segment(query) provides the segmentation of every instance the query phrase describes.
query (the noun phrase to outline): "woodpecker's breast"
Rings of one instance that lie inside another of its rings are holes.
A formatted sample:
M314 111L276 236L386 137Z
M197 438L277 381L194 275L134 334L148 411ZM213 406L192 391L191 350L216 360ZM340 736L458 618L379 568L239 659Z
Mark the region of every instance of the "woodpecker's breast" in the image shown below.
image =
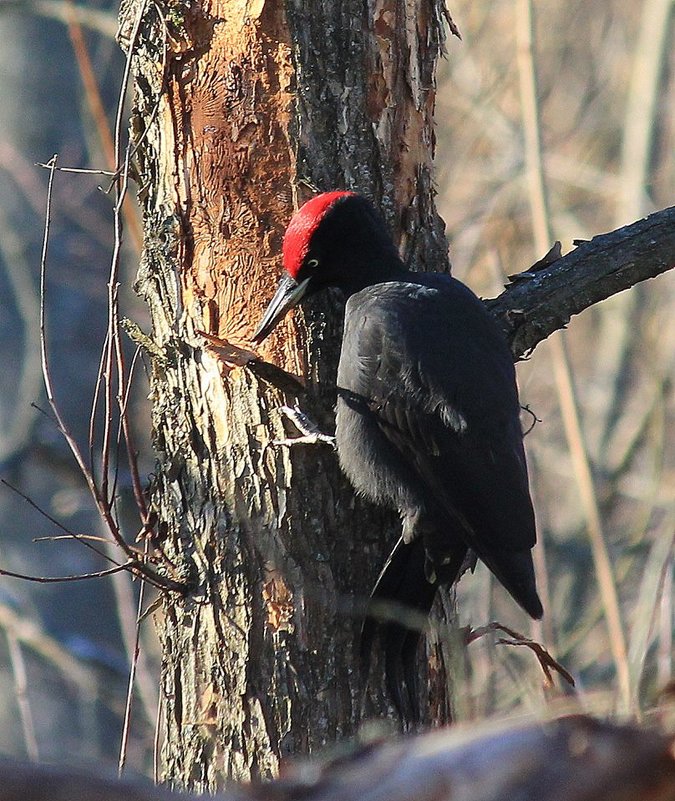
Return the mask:
M421 493L416 490L416 480L408 474L407 465L401 463L400 456L392 447L382 433L369 410L365 407L359 408L360 401L339 389L336 412L336 443L341 468L352 484L356 491L377 503L387 505L408 515L414 515L422 505Z
M391 342L397 338L396 325L387 306L387 296L378 297L373 287L351 296L346 306L344 333L338 372L338 385L336 415L336 444L341 467L357 491L374 501L394 508L405 514L414 515L423 505L423 491L416 476L410 466L382 432L377 419L377 400L396 387L388 387L386 379L392 372L392 364L386 362L392 358Z

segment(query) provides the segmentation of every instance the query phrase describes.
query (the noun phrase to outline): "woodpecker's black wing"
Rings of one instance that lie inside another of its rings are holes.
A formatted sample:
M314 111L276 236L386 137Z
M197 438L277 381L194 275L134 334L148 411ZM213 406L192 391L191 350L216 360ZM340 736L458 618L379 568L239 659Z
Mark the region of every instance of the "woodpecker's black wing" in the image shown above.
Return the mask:
M454 527L459 524L461 538L487 565L520 605L536 618L542 611L535 589L530 552L536 541L534 515L530 497L519 415L520 409L512 359L504 338L478 298L462 284L449 277L424 275L411 281L373 285L352 296L347 306L338 390L364 402L382 434L396 448L402 462L411 470L423 489L425 502L436 517L445 515ZM351 366L347 376L341 365L346 358ZM350 386L342 386L345 376Z
M407 496L395 488L408 484L409 496L421 498L420 513L424 521L419 533L424 545L399 543L376 585L374 599L391 599L428 612L438 582L451 582L459 573L468 548L477 553L520 605L536 618L543 613L536 589L530 551L536 539L519 415L520 409L512 359L502 335L478 298L466 287L448 276L411 275L411 281L373 285L356 294L348 301L338 383L339 401L368 423L372 449L376 454L373 465L391 465L391 480L376 482L371 474L359 478L354 445L337 442L344 469L358 488L375 499L403 508ZM389 686L399 685L400 665L403 661L410 696L414 653L419 635L391 622L383 627ZM364 656L373 641L375 624L367 619L362 640Z

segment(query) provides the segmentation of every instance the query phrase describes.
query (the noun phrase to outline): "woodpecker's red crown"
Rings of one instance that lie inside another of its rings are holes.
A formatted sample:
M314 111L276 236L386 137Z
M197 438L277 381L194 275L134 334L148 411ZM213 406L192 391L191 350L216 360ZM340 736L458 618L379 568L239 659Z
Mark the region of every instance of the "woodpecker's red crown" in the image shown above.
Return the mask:
M330 208L341 198L351 196L356 193L345 191L334 191L321 194L306 202L292 218L285 233L283 241L283 265L288 274L295 279L299 272L308 253L312 236Z

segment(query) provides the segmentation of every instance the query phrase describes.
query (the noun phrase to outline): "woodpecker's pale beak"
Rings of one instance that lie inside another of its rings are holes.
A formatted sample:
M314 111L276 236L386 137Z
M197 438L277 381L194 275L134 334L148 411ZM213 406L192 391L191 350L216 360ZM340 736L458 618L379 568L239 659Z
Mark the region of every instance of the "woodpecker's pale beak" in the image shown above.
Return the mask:
M276 292L252 338L253 342L258 343L262 342L291 308L296 306L306 294L311 277L305 279L299 283L287 273L281 280Z

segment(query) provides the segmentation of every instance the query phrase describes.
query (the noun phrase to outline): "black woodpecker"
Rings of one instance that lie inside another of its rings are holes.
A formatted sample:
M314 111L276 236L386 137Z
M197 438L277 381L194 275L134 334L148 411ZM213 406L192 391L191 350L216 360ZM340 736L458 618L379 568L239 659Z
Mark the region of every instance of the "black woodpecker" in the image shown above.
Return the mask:
M479 298L464 284L446 274L407 271L381 216L365 197L349 192L329 192L311 199L293 216L283 239L283 260L286 273L255 334L254 341L261 342L286 312L308 296L330 286L341 290L346 300L344 330L337 378L336 443L341 467L357 491L378 504L395 508L402 518L402 533L373 588L371 610L390 600L428 615L439 584L451 585L471 559L480 558L517 602L532 618L540 618L543 612L536 588L531 551L537 538L530 494L513 360L505 338ZM365 671L377 633L384 649L387 686L400 715L406 718L403 688L413 721L418 718L415 661L420 632L397 619L382 622L375 612L364 621L361 643Z

